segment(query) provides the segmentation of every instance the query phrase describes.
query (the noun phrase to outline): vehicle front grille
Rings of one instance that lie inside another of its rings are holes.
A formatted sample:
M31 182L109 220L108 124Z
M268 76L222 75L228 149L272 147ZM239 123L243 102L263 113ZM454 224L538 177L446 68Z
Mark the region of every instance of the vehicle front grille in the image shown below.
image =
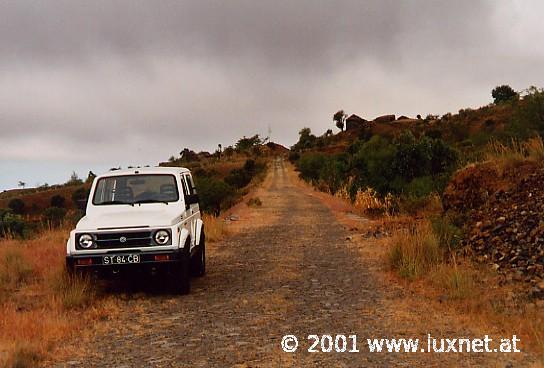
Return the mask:
M120 248L140 246L149 246L154 245L152 239L152 231L142 231L138 232L130 232L108 233L96 233L96 240L97 248Z

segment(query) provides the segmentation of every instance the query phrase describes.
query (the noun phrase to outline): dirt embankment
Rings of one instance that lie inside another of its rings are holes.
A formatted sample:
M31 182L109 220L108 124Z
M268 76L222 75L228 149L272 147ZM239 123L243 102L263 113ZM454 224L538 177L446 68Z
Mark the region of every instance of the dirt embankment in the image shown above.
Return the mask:
M444 193L444 205L446 210L466 216L466 223L464 244L468 250L474 253L479 261L488 263L496 270L505 275L507 280L525 281L530 295L537 298L544 298L544 217L544 168L541 163L525 162L501 172L491 163L471 166L458 172Z

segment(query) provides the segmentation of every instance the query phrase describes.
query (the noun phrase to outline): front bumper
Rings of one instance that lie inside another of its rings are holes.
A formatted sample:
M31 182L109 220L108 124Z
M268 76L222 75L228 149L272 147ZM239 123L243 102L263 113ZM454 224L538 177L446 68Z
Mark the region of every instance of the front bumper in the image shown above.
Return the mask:
M178 250L144 252L140 251L133 251L129 252L123 251L116 252L112 251L96 254L90 254L72 255L66 256L66 266L69 271L112 271L117 271L123 269L150 269L158 267L167 267L174 263L179 263L183 255L183 249L176 249ZM137 254L141 261L137 263L109 264L104 264L103 257L106 256L127 255L130 254Z

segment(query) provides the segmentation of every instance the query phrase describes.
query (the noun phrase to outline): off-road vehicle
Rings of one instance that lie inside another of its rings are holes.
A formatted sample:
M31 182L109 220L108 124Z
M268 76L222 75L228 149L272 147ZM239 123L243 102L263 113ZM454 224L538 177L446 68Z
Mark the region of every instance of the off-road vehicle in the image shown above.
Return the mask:
M190 291L190 275L201 276L205 274L205 236L203 222L201 218L197 193L192 176L188 169L158 167L111 171L95 178L92 185L86 207L86 214L71 232L67 245L66 263L69 273L88 271L104 276L142 271L162 274L177 292L184 294Z

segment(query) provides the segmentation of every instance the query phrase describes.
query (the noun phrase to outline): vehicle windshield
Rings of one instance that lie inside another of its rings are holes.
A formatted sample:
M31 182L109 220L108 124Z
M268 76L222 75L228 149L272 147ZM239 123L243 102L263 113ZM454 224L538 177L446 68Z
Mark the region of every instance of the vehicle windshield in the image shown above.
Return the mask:
M93 205L107 205L126 204L133 205L139 203L165 203L178 201L179 195L174 175L164 174L137 174L133 175L128 175L107 177L99 179L93 197Z

